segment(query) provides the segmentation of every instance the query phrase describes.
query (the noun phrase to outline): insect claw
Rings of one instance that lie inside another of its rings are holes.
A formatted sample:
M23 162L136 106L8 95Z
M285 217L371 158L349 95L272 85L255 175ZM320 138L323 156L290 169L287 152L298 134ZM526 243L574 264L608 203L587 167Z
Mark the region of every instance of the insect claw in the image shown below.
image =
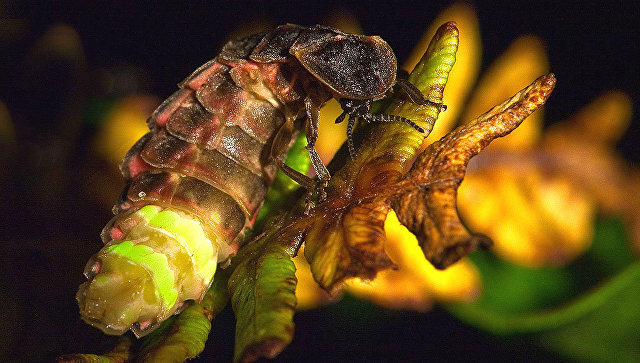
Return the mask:
M348 148L351 159L354 160L356 159L357 155L354 144L353 140L350 136L348 139L347 145L348 143Z
M404 72L406 73L399 73L398 75L397 84L404 92L409 98L411 102L418 104L425 105L430 105L438 108L442 112L446 110L447 106L440 103L435 102L425 99L423 95L417 87L408 81L408 76L404 75L409 73Z
M344 111L336 118L335 123L336 124L338 124L344 121L345 118L347 113L345 112L347 111Z
M424 105L430 105L439 109L440 112L443 112L447 110L447 106L441 103L433 102L434 101L425 100L423 104Z
M316 179L316 185L312 188L307 189L305 196L305 209L304 214L308 215L313 208L318 204L325 200L327 196L325 189L328 184L328 180ZM313 196L317 194L317 203L314 199Z
M305 206L304 215L306 216L310 214L311 208L312 210L315 206L315 203L311 200L310 193L308 197L305 197Z
M426 99L420 104L427 106L432 106L438 108L440 112L443 112L447 110L447 106L441 103L435 102Z
M318 183L317 187L316 187L318 191L319 197L318 201L321 202L325 200L327 196L325 189L326 188L328 184L328 180L319 180Z

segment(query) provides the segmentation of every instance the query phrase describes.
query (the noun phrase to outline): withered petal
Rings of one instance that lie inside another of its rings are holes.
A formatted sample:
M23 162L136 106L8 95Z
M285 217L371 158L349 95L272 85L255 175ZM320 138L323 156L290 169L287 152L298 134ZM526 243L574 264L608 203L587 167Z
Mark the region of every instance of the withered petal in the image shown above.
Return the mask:
M414 190L401 195L391 204L399 219L417 238L427 259L438 269L443 269L458 261L462 257L475 249L491 247L492 241L487 237L480 234L472 234L462 225L455 206L458 182L453 182L442 187L432 188L421 190Z
M391 206L396 211L398 218L410 231L416 235L426 257L438 268L445 268L458 260L472 250L481 247L487 247L492 243L485 235L472 235L461 222L456 207L457 189L464 177L469 160L487 146L493 139L506 135L512 131L529 115L543 104L549 96L555 85L555 75L549 74L540 78L508 100L468 123L460 126L432 145L419 155L406 178L398 184L399 194L391 200Z
M317 216L305 235L305 256L310 263L311 270L319 285L329 291L335 292L338 284L346 278L355 277L366 279L373 279L380 270L396 267L384 250L386 239L384 228L384 224L389 208L386 204L372 202L359 204L336 212L343 215Z

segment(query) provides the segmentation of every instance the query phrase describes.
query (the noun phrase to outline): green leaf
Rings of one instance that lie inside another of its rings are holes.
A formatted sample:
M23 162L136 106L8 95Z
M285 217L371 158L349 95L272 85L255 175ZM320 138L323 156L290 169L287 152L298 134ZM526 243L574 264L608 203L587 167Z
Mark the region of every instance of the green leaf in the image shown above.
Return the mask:
M296 304L295 290L297 282L295 275L295 266L291 259L292 255L285 246L277 242L277 233L246 246L234 259L235 268L229 281L229 287L234 312L237 319L235 345L235 361L252 361L260 357L266 357L273 358L283 350L292 340L294 330L293 317Z
M488 310L514 314L529 312L538 309L547 308L566 300L571 296L575 294L572 277L568 271L555 267L531 268L510 263L501 259L489 252L471 253L470 258L481 274L483 290L481 298L473 305L483 310Z
M501 335L512 335L525 334L529 341L534 340L549 349L574 360L598 362L623 361L640 361L640 332L637 328L640 320L640 262L634 262L622 222L615 218L602 218L597 221L593 245L581 258L565 268L528 268L509 264L488 253L473 254L472 259L482 274L484 286L483 296L478 302L471 304L451 304L444 307L463 321L487 331Z
M504 335L526 333L531 333L554 329L582 318L587 314L591 314L601 309L613 300L619 295L640 282L640 261L630 266L621 273L592 291L581 296L570 303L554 309L547 309L540 311L520 313L513 313L495 310L478 304L449 304L446 308L459 318L473 325L496 334Z
M571 270L576 276L581 276L587 280L583 284L593 283L594 279L599 280L613 275L632 263L635 259L631 250L631 242L628 237L626 228L622 219L615 217L603 217L596 220L594 231L594 239L592 244L588 251L578 260L569 266Z
M295 266L291 260L293 255L286 245L280 245L274 235L269 238L262 238L243 248L233 260L231 268L233 272L228 286L232 299L232 304L237 320L236 328L235 361L250 361L262 356L273 357L280 353L291 341L294 329L293 318L296 303L295 292L297 281L295 274ZM302 189L297 183L279 170L265 198L265 203L256 220L252 235L261 232L270 219L295 205ZM305 175L311 165L309 155L305 148L307 142L305 134L301 132L289 150L285 162L289 166ZM279 227L273 227L271 231L277 231Z
M640 331L637 327L640 323L640 273L639 262L633 263L634 259L624 224L621 219L609 217L599 219L596 224L594 243L587 253L570 268L585 280L598 280L606 276L617 275L602 288L618 288L617 293L611 294L601 307L569 324L545 332L535 337L542 345L565 356L583 361L600 362L623 362L640 361ZM578 281L585 286L587 281ZM616 281L622 285L616 286Z
M542 345L565 356L576 360L594 362L640 362L640 262L636 262L623 271L582 300L578 301L573 308L576 319L569 324L564 325L558 324L557 328L546 331L535 337Z

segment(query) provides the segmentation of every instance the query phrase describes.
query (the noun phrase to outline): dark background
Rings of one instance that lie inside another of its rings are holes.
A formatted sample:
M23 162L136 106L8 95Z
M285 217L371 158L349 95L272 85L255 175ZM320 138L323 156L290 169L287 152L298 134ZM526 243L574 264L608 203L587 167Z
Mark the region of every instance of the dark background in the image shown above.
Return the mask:
M14 123L17 147L0 161L5 162L0 175L2 203L0 210L2 317L0 322L1 350L9 360L50 360L58 354L76 352L100 352L113 342L80 321L74 297L86 259L99 248L98 233L111 215L108 206L88 196L92 161L87 148L95 126L86 117L78 124L67 125L69 109L87 109L93 100L118 97L135 92L147 92L164 98L175 90L175 84L204 62L214 56L231 32L256 22L312 24L321 23L338 9L346 9L360 21L366 34L382 36L392 47L400 61L405 58L433 19L449 2L392 2L375 5L371 2L286 2L282 1L181 3L171 5L142 2L0 2L0 15L3 23L0 50L0 100L6 103ZM552 71L557 75L558 84L546 107L547 122L563 120L606 90L619 89L631 95L634 102L634 122L617 147L629 160L640 163L640 78L639 35L640 5L632 1L592 5L570 1L544 2L500 1L476 5L480 21L484 66L497 57L520 34L535 34L546 42ZM282 361L464 361L550 361L558 358L526 343L526 338L515 341L494 338L458 322L439 307L426 314L388 311L349 298L339 304L295 315L296 334L293 342L277 360ZM86 56L86 65L52 64L32 56L33 45L52 24L68 24L78 32ZM216 319L204 357L218 361L231 361L233 338L233 318L229 309ZM100 75L106 70L128 81L113 89L106 86ZM20 27L19 33L6 32L9 19ZM77 76L80 69L88 78ZM122 181L113 178L116 187Z

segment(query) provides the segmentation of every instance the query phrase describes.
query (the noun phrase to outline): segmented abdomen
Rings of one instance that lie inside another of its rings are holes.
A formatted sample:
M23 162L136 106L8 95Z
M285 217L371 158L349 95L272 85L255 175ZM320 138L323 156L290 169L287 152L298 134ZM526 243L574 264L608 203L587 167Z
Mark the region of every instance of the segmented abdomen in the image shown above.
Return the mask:
M279 153L283 144L290 141L295 121L305 115L304 100L295 70L300 65L293 59L276 62L258 63L240 58L226 58L222 56L202 66L180 84L180 88L156 109L148 121L150 131L133 146L123 161L121 168L128 185L114 209L115 217L104 228L102 237L105 247L88 262L85 274L89 280L80 287L77 297L83 319L109 334L121 334L130 328L139 336L146 334L169 316L179 310L185 300L201 300L211 283L217 263L227 260L236 249L245 228L252 225L277 170L271 154L273 141L277 139Z
M253 219L264 198L266 190L276 171L276 167L270 157L270 146L275 133L285 121L277 98L258 88L259 79L250 87L242 88L232 79L230 71L241 74L261 66L246 62L233 68L216 62L212 62L206 68L198 70L181 84L182 88L171 96L153 113L148 122L152 130L134 146L123 161L122 170L125 177L130 183L126 196L127 200L117 206L118 212L150 203L173 206L193 211L210 224L231 242Z

